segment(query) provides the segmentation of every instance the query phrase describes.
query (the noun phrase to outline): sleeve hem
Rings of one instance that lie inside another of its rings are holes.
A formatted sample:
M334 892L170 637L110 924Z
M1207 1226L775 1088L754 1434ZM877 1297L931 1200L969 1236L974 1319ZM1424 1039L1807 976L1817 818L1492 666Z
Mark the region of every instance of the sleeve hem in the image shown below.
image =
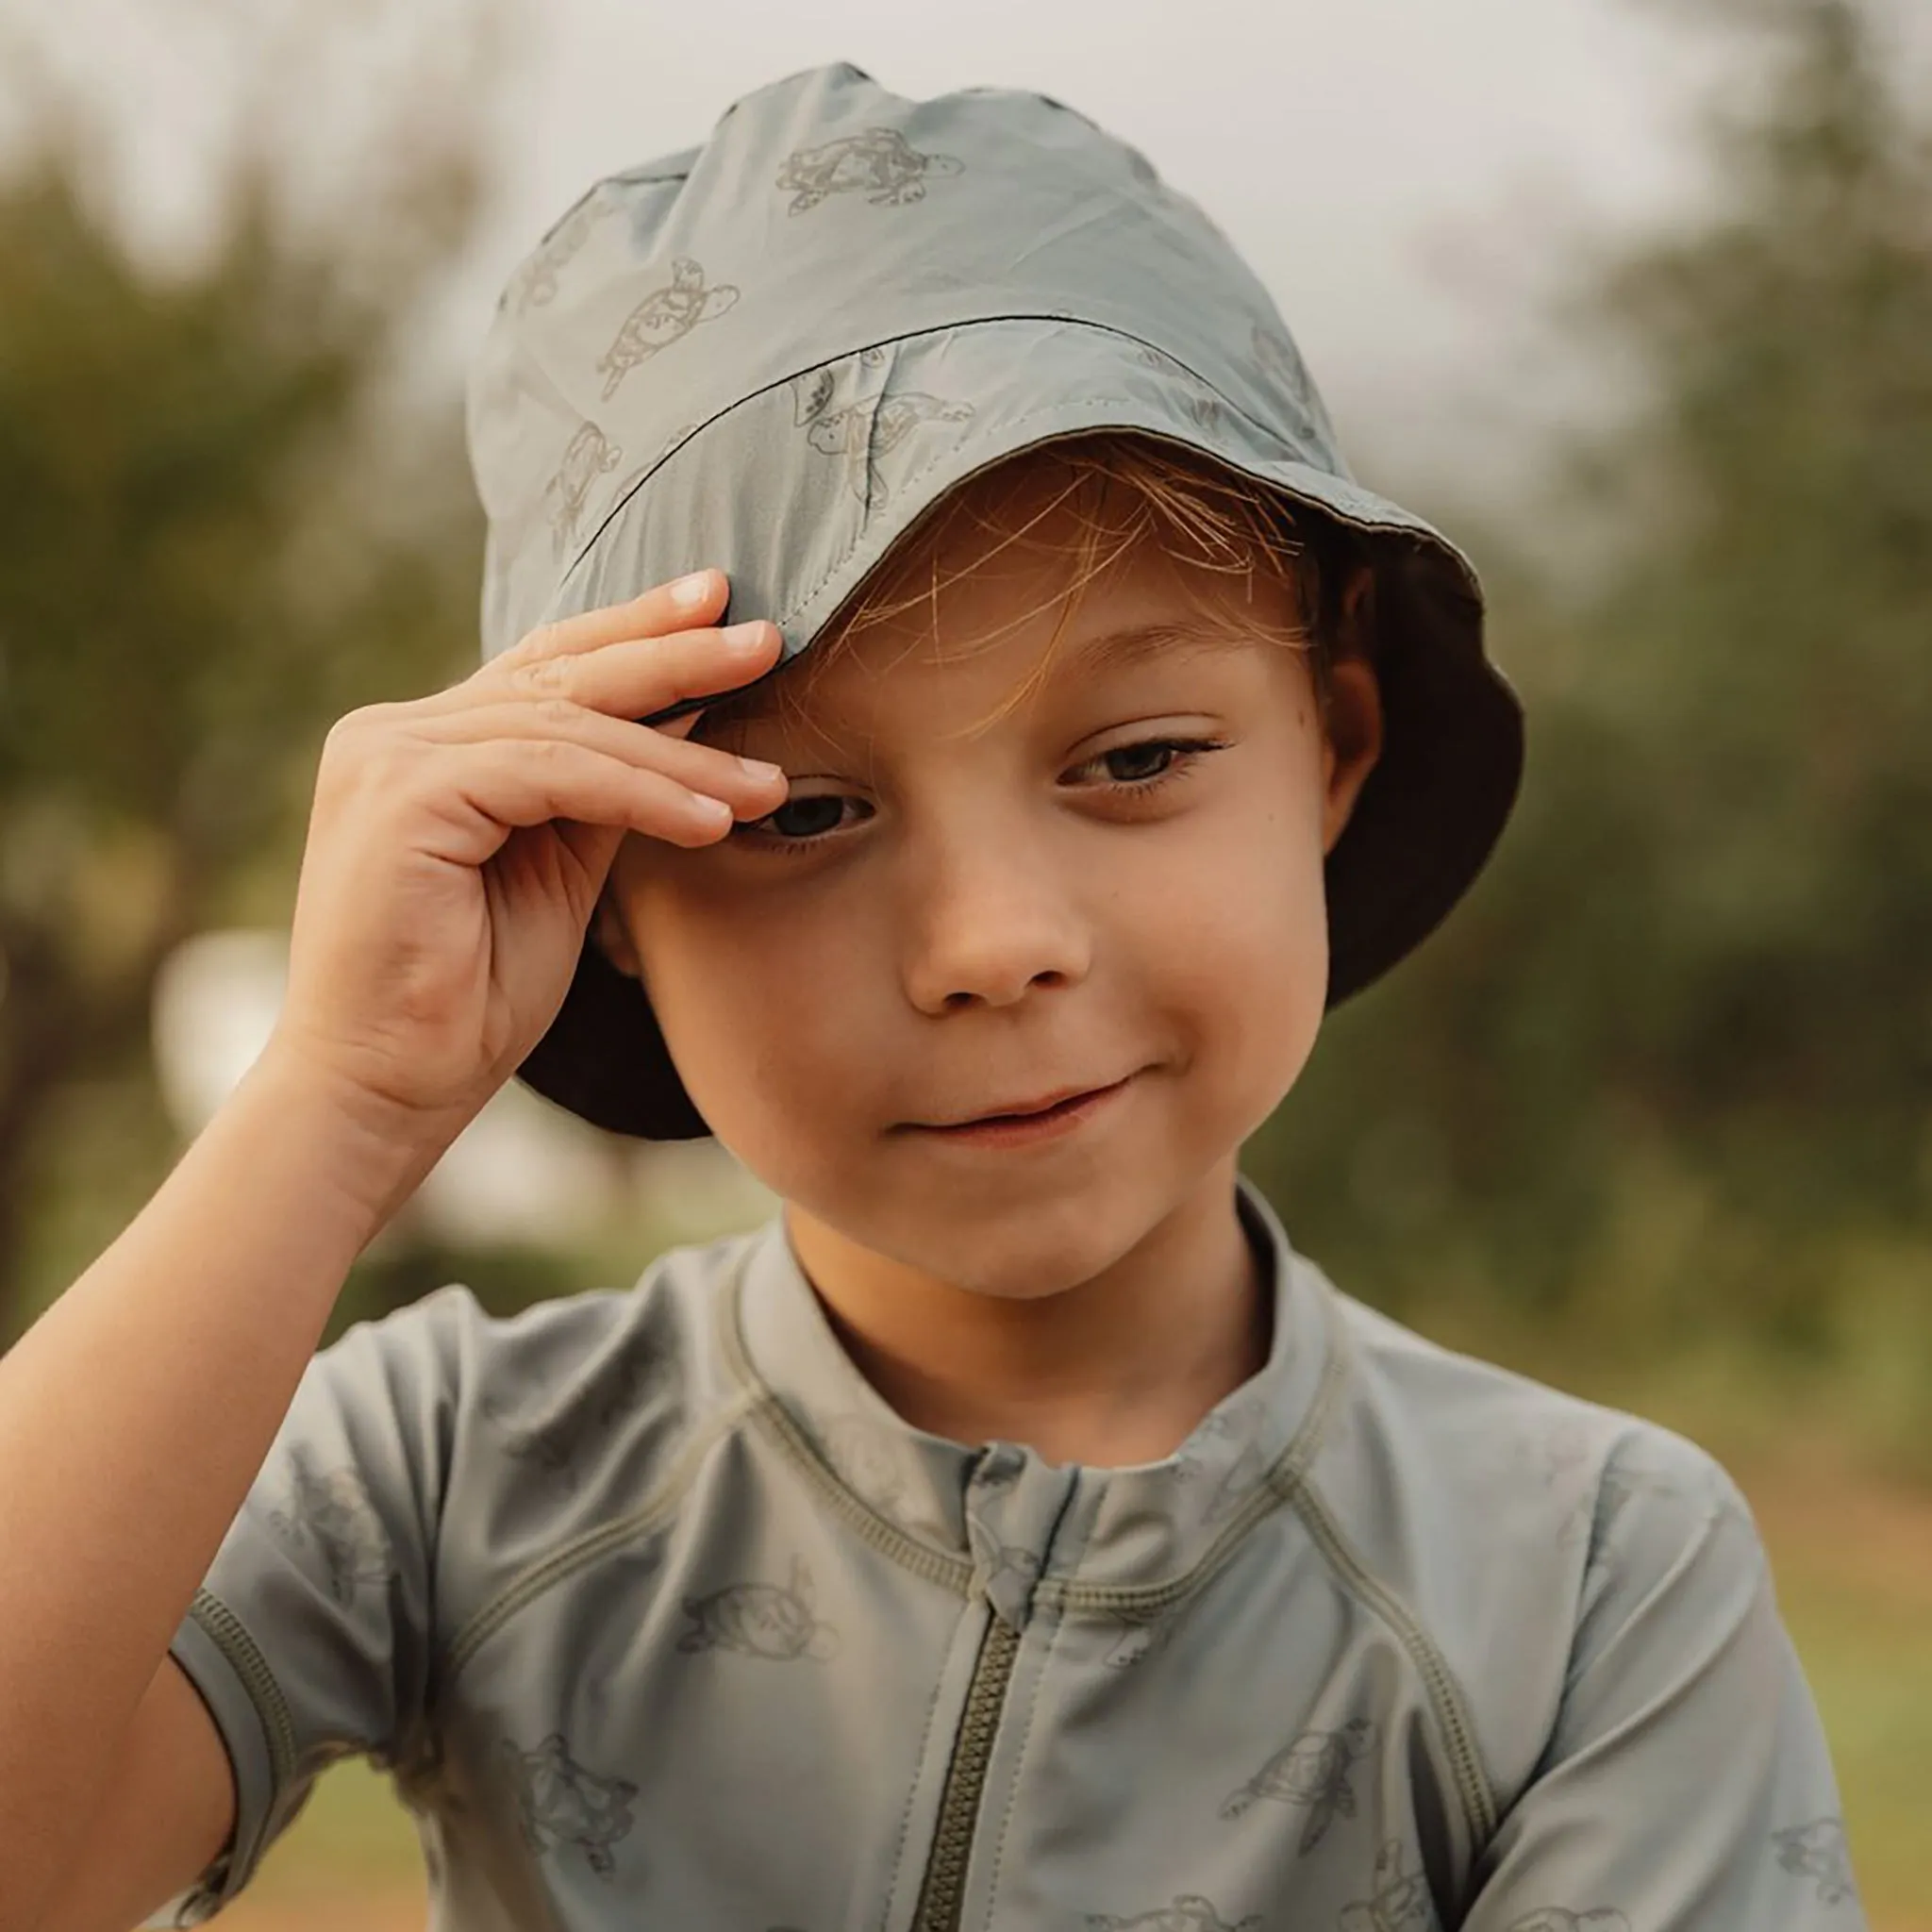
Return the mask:
M285 1698L258 1646L228 1607L203 1589L197 1592L170 1646L170 1653L206 1704L229 1758L235 1785L236 1819L231 1840L197 1885L175 1903L175 1915L163 1924L195 1925L230 1902L251 1876L268 1841L277 1796L290 1784L294 1767L293 1731Z

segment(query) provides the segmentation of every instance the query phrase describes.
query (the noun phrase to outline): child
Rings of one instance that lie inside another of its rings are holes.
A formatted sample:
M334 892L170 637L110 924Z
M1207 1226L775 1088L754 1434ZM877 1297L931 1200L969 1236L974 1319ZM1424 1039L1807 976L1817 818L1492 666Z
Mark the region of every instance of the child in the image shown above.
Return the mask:
M355 1751L390 1765L422 1828L438 1927L1227 1932L1756 1932L1860 1925L1827 1754L1740 1492L1681 1438L1434 1347L1336 1291L1236 1163L1311 1052L1322 1014L1418 944L1477 874L1512 804L1521 755L1517 705L1484 656L1474 576L1436 531L1350 480L1288 334L1224 239L1138 157L1055 101L989 89L911 103L839 65L740 101L704 146L602 182L551 233L508 291L472 391L471 436L490 520L483 668L453 690L343 720L323 756L276 1037L151 1204L0 1372L7 1497L0 1927L66 1932L203 1919L238 1892L328 1760ZM761 1229L662 1256L631 1291L585 1293L494 1322L457 1285L307 1359L353 1257L511 1072L587 1120L654 1140L716 1133L784 1203Z

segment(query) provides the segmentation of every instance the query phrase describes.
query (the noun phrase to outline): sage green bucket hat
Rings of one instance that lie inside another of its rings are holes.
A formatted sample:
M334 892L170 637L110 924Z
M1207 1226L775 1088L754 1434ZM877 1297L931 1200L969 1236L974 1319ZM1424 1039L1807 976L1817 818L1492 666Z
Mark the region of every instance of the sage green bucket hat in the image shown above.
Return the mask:
M606 177L570 209L511 277L475 366L467 403L470 453L489 522L481 622L486 660L541 623L615 603L699 566L728 573L733 619L770 618L784 636L779 666L805 651L921 512L963 478L1029 444L1102 429L1135 429L1201 452L1358 534L1374 568L1385 747L1326 865L1331 1007L1378 977L1440 924L1483 866L1515 801L1523 753L1521 707L1484 652L1480 586L1467 558L1424 521L1353 481L1300 356L1271 298L1198 206L1168 188L1141 155L1054 99L982 87L921 101L899 97L842 62L791 76L737 101L700 146ZM709 1133L678 1078L644 992L587 938L571 990L518 1077L596 1125L654 1141Z

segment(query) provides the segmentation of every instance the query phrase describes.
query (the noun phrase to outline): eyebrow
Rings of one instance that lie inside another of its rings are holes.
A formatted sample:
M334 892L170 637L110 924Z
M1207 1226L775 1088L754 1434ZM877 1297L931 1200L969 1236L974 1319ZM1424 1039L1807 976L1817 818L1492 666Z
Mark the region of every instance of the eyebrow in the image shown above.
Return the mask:
M1134 625L1096 635L1073 653L1068 660L1076 671L1090 673L1133 665L1161 655L1233 654L1247 649L1255 641L1254 633L1234 627L1166 621Z

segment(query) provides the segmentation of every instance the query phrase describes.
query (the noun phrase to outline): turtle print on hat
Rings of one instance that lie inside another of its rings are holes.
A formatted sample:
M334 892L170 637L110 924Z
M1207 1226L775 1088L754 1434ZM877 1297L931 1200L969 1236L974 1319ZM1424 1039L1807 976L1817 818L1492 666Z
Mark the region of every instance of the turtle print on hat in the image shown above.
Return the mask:
M913 149L899 131L889 126L874 126L790 154L775 179L776 188L793 193L787 212L799 215L837 193L863 193L873 205L901 205L924 199L926 177L956 176L964 166L957 158L940 154L925 154Z
M1251 346L1257 366L1272 379L1278 396L1289 405L1291 412L1306 440L1324 449L1333 448L1335 434L1300 356L1286 340L1255 323L1251 331Z
M628 1806L639 1788L628 1780L598 1776L575 1760L562 1735L552 1733L533 1751L524 1751L513 1740L503 1740L500 1749L516 1781L521 1822L526 1841L539 1852L574 1844L582 1851L591 1871L608 1878L615 1868L611 1846L629 1833L635 1822Z
M730 309L739 299L740 290L732 284L706 285L706 272L698 261L682 256L671 263L671 281L643 297L621 325L608 349L593 367L606 376L602 397L610 401L631 369L689 334L699 324L712 320Z
M1403 1873L1404 1852L1399 1840L1389 1840L1376 1856L1371 1897L1345 1906L1339 1921L1342 1932L1418 1932L1436 1924L1433 1905L1424 1877L1419 1873Z
M1578 1912L1560 1907L1544 1907L1533 1911L1512 1922L1505 1932L1630 1932L1629 1921L1622 1911L1603 1907Z
M592 192L560 222L558 226L524 266L507 294L518 313L551 303L558 291L559 273L581 250L601 219L614 210L611 203L600 193Z
M1815 1879L1819 1900L1829 1907L1856 1897L1856 1887L1850 1868L1847 1840L1841 1818L1832 1815L1774 1832L1779 1867L1794 1875Z
M1176 1895L1171 1905L1131 1917L1088 1913L1086 1923L1092 1932L1257 1932L1263 1922L1260 1914L1251 1914L1231 1924L1222 1919L1208 1898L1192 1895Z
M360 1474L348 1467L319 1475L299 1454L292 1461L291 1482L286 1505L270 1512L271 1527L298 1552L312 1543L324 1560L331 1597L341 1606L353 1605L360 1586L386 1584L392 1568L387 1536Z
M882 504L890 499L891 490L880 469L880 459L895 452L921 425L930 423L966 423L975 415L971 405L951 402L930 393L909 391L890 395L862 398L836 410L827 410L836 385L829 370L820 370L795 387L795 423L806 429L810 447L824 455L845 458L847 485L861 502Z
M1244 1814L1258 1798L1308 1807L1308 1816L1298 1845L1304 1855L1319 1844L1337 1814L1353 1819L1357 1807L1348 1777L1351 1767L1374 1745L1375 1726L1366 1719L1356 1719L1338 1731L1306 1730L1263 1765L1257 1774L1224 1802L1218 1815L1229 1820Z
M836 1627L814 1618L812 1579L802 1556L792 1561L790 1589L758 1582L736 1583L699 1598L685 1598L682 1607L693 1624L679 1639L678 1650L690 1653L720 1648L777 1661L804 1657L824 1662L839 1653L840 1636Z
M582 423L567 446L558 470L545 489L545 498L552 506L553 553L559 558L576 539L589 493L600 477L615 468L624 454L621 446L610 441L597 425L588 420Z

